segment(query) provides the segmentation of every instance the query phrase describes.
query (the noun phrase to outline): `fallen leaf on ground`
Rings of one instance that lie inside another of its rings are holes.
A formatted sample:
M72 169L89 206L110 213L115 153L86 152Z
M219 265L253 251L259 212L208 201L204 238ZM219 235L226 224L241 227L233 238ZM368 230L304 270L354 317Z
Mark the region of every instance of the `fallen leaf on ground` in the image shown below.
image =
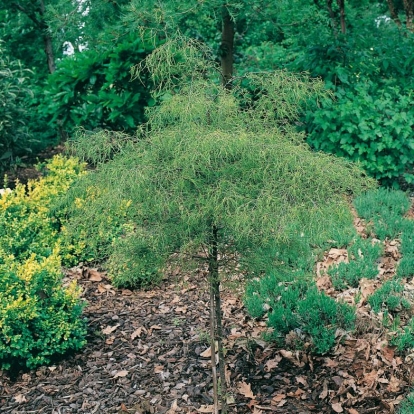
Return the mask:
M102 331L103 334L108 335L115 331L120 325L121 324L118 324L114 326L108 326L104 329Z
M214 406L212 405L201 405L200 408L197 409L197 412L204 413L213 413L214 411Z
M238 392L247 398L251 398L254 399L255 397L251 389L251 385L243 381L238 384Z
M142 327L137 328L131 335L131 338L132 340L136 338L136 337L140 337L142 332L146 329Z
M344 411L342 405L339 403L335 403L331 405L332 409L337 413L342 413Z
M100 273L95 269L89 269L88 273L89 275L89 280L91 281L98 282L102 281L102 277Z
M23 394L19 394L15 396L14 395L14 400L18 403L20 403L27 402L26 398Z
M123 370L116 372L116 374L112 377L115 378L122 377L126 377L128 375L129 371L125 370Z

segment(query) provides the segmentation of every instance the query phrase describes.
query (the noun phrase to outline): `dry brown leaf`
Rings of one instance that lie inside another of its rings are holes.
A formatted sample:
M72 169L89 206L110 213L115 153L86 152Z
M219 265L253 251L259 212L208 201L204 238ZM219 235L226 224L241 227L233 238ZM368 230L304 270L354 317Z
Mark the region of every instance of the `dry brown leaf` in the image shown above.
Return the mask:
M108 335L115 331L120 325L121 324L118 324L114 326L108 326L104 329L102 331L103 334Z
M304 387L308 387L308 385L307 381L304 377L300 376L296 376L296 380L300 385L301 383Z
M175 308L175 312L180 313L186 313L187 311L187 306L182 306L184 307L177 307Z
M18 403L20 404L21 403L27 402L27 401L26 397L22 394L17 394L19 395L14 396L14 400Z
M304 362L300 361L294 356L292 351L283 350L283 349L279 351L282 356L287 359L294 364L299 367L303 367L305 365Z
M364 278L362 278L359 283L362 299L364 300L369 296L375 292L376 288L376 282L377 281Z
M131 338L133 341L136 337L140 337L142 332L145 331L146 331L144 327L139 327L131 334Z
M126 377L128 375L129 371L125 370L120 370L122 371L117 371L113 377L114 378L122 377Z
M121 403L121 409L120 407L121 411L126 412L128 412L128 410L125 404L123 403Z
M213 405L201 405L200 408L196 409L198 411L196 412L205 413L213 413L215 410Z
M319 398L321 399L325 399L328 395L328 383L326 379L325 379L323 383L323 389L321 393L319 394Z
M154 373L159 373L163 372L164 368L163 366L159 365L157 366L155 366L154 369Z
M134 293L131 290L127 289L123 289L121 292L122 295L126 296L130 296Z
M263 414L263 411L259 409L255 406L253 412L253 414Z
M95 269L89 269L88 272L89 276L89 280L94 282L98 282L102 281L102 277L100 273Z
M243 381L238 384L238 392L244 396L244 397L254 399L255 397L251 389L251 385Z
M348 410L348 414L359 414L359 413L356 409L352 408L349 408Z
M272 401L276 403L280 402L281 401L286 398L286 394L278 394L272 398Z
M319 290L327 291L333 287L332 284L331 280L329 276L321 276L316 280L316 284Z
M339 403L335 403L331 405L332 409L337 413L342 413L344 411L342 405Z
M339 363L336 361L329 358L325 358L325 362L324 364L325 366L330 368L334 368L338 367Z
M282 359L282 357L278 355L273 359L269 360L265 363L265 371L269 372L270 371L278 366L279 363Z
M387 391L392 392L398 392L400 389L400 382L395 376L391 376L389 383L387 387Z

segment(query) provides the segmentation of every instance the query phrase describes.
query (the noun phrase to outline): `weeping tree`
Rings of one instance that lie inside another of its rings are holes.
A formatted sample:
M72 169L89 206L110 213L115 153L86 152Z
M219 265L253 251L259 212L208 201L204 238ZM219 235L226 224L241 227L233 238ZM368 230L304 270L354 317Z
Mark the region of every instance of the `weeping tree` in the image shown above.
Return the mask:
M220 300L220 281L224 270L232 272L232 265L240 273L259 276L276 260L269 252L271 246L300 237L294 229L300 228L302 232L323 231L324 223L320 217L339 218L347 207L346 196L359 193L373 184L357 166L341 159L311 151L291 124L297 119L301 107L323 93L322 83L283 72L247 75L240 79L233 79L231 91L222 87L220 65L212 63L211 52L194 42L168 41L134 69L139 78L141 71L149 71L157 88L155 92L162 103L148 110L148 124L140 130L137 139L114 143L115 137L102 132L95 135L79 135L72 145L77 154L96 162L97 169L81 179L68 195L68 199L83 199L82 208L69 211L69 226L76 230L80 221L84 227L94 229L102 206L115 212L128 202L129 208L122 234L113 240L107 265L116 285L139 286L147 277L149 269L163 269L172 258L181 257L184 263L203 262L208 270L211 294L211 336L214 400L215 413L219 412L219 395L221 395L221 410L226 413L226 383L224 372ZM216 374L215 341L218 341L219 370ZM91 151L95 141L113 146L114 151L108 150L107 146L98 145ZM218 392L218 375L222 393Z

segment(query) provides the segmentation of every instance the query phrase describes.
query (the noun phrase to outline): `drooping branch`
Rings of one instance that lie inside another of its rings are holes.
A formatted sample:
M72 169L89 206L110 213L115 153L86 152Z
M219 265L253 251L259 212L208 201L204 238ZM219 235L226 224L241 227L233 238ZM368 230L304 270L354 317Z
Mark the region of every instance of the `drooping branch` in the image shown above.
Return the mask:
M394 0L387 0L387 2L389 10L391 17L396 24L400 27L401 27L401 21L399 18L398 14L395 9Z

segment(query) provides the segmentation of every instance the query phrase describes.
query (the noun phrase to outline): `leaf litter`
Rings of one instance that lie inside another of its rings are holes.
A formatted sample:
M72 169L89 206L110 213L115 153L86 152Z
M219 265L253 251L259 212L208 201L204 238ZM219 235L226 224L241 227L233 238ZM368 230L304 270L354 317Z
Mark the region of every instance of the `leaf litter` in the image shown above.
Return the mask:
M160 413L208 413L213 412L209 352L208 343L209 317L207 288L203 268L193 275L181 275L181 283L177 277L179 273L173 271L166 275L162 285L151 290L134 292L124 289L114 289L104 273L81 266L67 270L64 284L75 278L83 290L83 296L89 302L85 314L89 321L88 343L82 351L54 363L53 368L41 367L34 371L20 373L12 380L6 372L0 371L0 412L13 414L36 413L64 414L69 413L132 413L137 414ZM376 315L367 306L366 299L382 282L393 277L398 259L398 241L387 241L384 256L379 266L379 277L375 280L362 279L359 288L340 293L335 291L324 273L330 265L348 260L346 252L340 249L330 250L317 266L317 283L319 288L335 298L339 296L353 304L356 294L362 296L357 305L359 329L352 335L337 331L337 343L331 354L324 356L313 356L301 351L277 348L274 344L263 341L262 334L267 330L265 321L252 320L246 313L239 293L225 289L222 293L224 319L226 359L226 380L229 386L230 413L346 413L350 414L395 413L400 402L410 390L412 375L413 359L399 354L388 344L386 335ZM364 235L363 221L355 218L356 228Z

